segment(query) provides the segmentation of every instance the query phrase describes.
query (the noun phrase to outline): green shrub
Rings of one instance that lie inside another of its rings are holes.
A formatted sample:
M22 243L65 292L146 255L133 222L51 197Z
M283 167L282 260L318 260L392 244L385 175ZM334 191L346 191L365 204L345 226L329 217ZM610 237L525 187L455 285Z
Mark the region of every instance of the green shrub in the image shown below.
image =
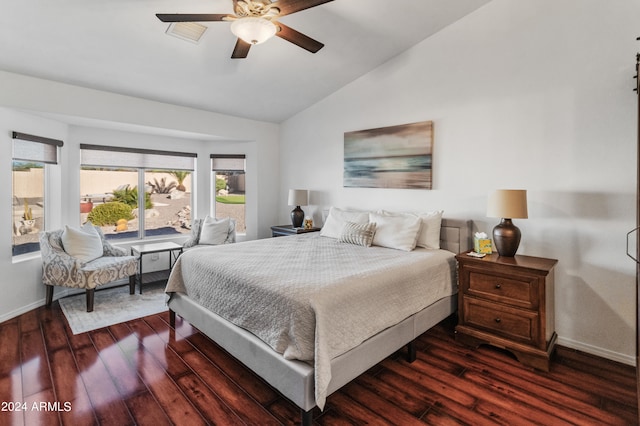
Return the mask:
M133 188L127 188L120 190L113 190L113 201L120 202L129 205L133 209L138 207L138 190L137 186ZM151 201L150 194L145 192L145 209L149 209L153 208L153 204Z
M125 219L128 221L134 219L132 212L132 208L128 205L124 203L115 201L117 202L110 202L98 205L89 213L88 220L93 224L97 226L115 225L118 220Z
M215 183L215 187L216 193L220 190L222 189L226 189L227 183L227 182L225 179L219 178L216 177Z

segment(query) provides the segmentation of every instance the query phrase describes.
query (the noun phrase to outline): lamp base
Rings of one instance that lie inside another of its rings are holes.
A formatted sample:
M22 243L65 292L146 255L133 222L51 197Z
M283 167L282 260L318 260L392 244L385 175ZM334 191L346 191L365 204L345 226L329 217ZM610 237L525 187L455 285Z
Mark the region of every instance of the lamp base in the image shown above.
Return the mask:
M291 211L291 215L292 225L294 228L298 228L302 227L303 221L305 216L304 211L299 207L301 206L296 206L296 208Z
M495 245L499 255L505 257L512 257L516 254L521 238L521 233L518 227L513 224L511 219L507 218L503 218L500 223L493 228L493 237Z

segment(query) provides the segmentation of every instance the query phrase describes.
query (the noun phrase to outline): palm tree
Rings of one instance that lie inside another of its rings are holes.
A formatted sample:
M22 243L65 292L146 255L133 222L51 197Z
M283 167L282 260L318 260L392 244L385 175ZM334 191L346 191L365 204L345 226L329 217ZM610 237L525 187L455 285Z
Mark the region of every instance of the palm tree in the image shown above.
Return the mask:
M175 177L178 182L178 184L176 188L177 190L185 192L186 188L183 184L184 180L190 175L190 171L185 171L175 170L168 173Z

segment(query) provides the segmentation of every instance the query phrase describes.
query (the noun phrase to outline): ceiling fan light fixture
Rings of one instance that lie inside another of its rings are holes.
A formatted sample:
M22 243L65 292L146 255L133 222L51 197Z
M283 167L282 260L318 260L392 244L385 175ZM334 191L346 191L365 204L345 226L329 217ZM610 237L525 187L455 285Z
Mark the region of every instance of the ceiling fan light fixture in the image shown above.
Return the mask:
M243 17L233 21L231 25L231 32L236 36L246 42L253 45L262 43L275 35L277 31L276 25L268 19L257 17Z

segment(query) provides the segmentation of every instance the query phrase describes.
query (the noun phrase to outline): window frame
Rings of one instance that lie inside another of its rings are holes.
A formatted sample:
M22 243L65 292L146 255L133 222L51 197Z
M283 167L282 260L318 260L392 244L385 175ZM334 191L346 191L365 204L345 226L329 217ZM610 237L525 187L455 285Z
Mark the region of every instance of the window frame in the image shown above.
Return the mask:
M12 200L17 197L15 193L15 185L14 164L16 161L21 162L31 162L42 166L43 171L42 176L42 190L43 194L42 213L42 230L47 230L47 224L49 223L50 215L49 210L50 204L48 195L51 191L49 184L50 166L57 165L60 157L60 151L64 144L62 140L55 139L14 131L12 131L12 144L11 167L12 171L11 192ZM35 249L16 254L16 247L22 244L15 244L15 231L13 228L11 232L12 238L12 258L18 258L35 254L40 252L39 244L36 242ZM13 202L11 204L11 216L13 219L15 212L15 208ZM15 226L14 220L12 220L11 227Z
M216 215L216 198L217 194L216 187L216 172L242 172L245 177L245 193L244 216L244 220L245 228L243 232L238 232L238 235L246 235L246 219L247 215L246 194L246 175L247 171L246 158L246 154L210 154L211 192L212 200L209 208L210 214L215 217ZM219 168L215 167L216 160L219 160L219 164L223 167ZM238 168L238 160L242 160L242 168Z
M140 148L86 144L80 144L80 171L85 167L124 168L137 171L137 179L138 195L141 187L145 193L146 182L146 173L153 170L164 170L168 171L179 170L189 171L191 175L191 184L192 188L189 202L192 212L195 200L196 186L195 174L197 153L173 151L155 150ZM145 196L138 196L138 211L143 213L138 215L138 228L137 235L132 237L118 239L123 241L156 239L165 237L148 236L145 222ZM121 162L112 161L116 156L110 153L119 153L123 155ZM117 239L109 236L113 234L106 234L105 237L110 240Z

